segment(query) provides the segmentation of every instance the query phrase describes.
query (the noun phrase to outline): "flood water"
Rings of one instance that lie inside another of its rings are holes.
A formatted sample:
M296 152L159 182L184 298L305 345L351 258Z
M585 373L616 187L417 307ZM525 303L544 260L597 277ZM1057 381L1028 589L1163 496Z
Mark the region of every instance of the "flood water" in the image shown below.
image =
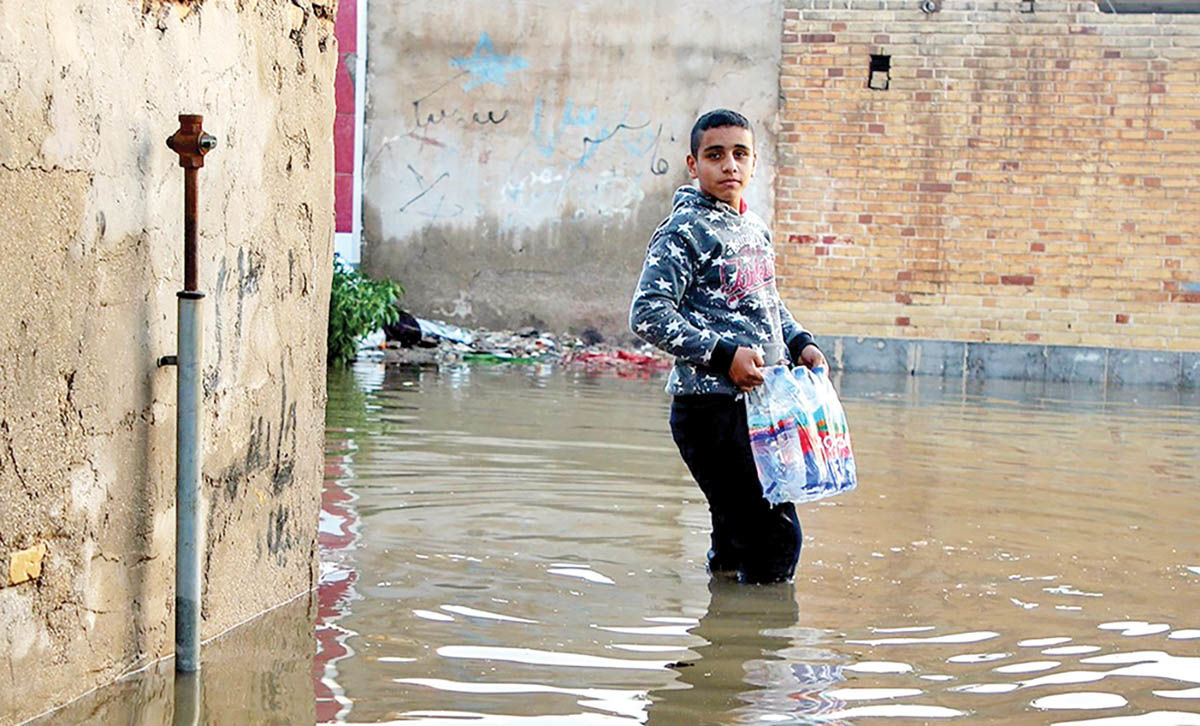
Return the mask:
M1142 715L1127 723L1200 724L1200 407L1194 395L1148 389L1104 390L1009 382L979 383L849 375L838 381L853 433L861 487L849 495L800 508L806 542L794 584L760 587L711 580L704 567L708 513L667 433L663 379L534 367L470 367L436 370L365 365L330 382L327 500L340 503L324 520L326 582L346 584L336 612L318 625L342 634L345 654L325 666L316 712L320 721L449 723L845 723L896 722L1047 723Z
M1200 725L1200 393L1174 390L846 375L836 379L851 426L860 484L854 493L799 508L805 543L794 584L752 587L710 578L703 566L709 527L706 506L669 439L664 378L548 366L470 366L420 369L361 362L354 370L330 373L321 587L314 602L287 606L212 645L206 655L200 723L648 724L904 723ZM130 679L116 705L59 712L109 723L170 723L169 672Z

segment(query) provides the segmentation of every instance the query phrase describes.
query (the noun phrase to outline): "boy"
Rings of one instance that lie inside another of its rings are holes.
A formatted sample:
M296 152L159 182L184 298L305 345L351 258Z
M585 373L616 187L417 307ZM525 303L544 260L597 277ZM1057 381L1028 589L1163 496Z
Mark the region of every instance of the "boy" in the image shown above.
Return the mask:
M766 583L791 579L803 540L793 503L772 506L763 497L750 447L743 393L762 384L763 351L771 351L770 365L785 361L813 367L826 364L811 335L796 322L780 301L774 285L774 253L769 230L759 216L746 210L742 195L754 172L756 159L750 122L738 112L720 108L702 115L693 126L687 166L700 189L685 185L675 192L673 210L652 236L630 313L630 326L637 335L677 357L665 389L673 398L669 425L682 457L707 499L712 521L711 548L708 554L710 572L732 572L744 583Z

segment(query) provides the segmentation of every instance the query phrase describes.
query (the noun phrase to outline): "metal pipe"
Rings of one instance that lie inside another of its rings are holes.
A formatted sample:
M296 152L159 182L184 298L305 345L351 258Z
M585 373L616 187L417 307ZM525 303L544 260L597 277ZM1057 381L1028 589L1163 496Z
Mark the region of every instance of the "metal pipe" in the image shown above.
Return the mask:
M177 436L176 489L176 566L175 625L176 669L183 672L193 672L199 669L199 651L202 585L201 581L202 525L199 497L201 473L201 398L202 292L178 292Z
M198 168L184 168L185 185L184 208L184 291L198 291L197 270L197 218L198 196Z
M175 627L176 670L187 674L200 668L200 638L202 603L201 557L204 547L200 495L202 438L201 421L202 300L205 294L198 290L197 239L198 172L203 166L204 154L216 147L216 139L202 130L202 116L180 114L180 129L167 140L167 145L179 154L180 166L184 168L184 290L178 293L178 350L173 362L177 365L176 496L176 570Z

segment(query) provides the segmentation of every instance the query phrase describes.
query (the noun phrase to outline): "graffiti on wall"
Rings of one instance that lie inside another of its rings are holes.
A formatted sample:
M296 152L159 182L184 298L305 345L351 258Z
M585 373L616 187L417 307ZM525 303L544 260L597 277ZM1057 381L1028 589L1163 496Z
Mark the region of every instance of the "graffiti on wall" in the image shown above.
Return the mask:
M412 175L416 188L415 195L402 204L398 211L402 213L426 200L414 209L414 213L431 219L448 218L457 218L464 210L463 205L453 202L447 203L447 195L444 189L436 192L438 186L450 178L450 173L445 171L430 179L421 173L409 163L406 168Z
M552 84L538 83L540 69L512 48L498 47L486 31L473 40L470 51L444 57L440 72L425 77L419 95L404 103L408 113L394 133L382 139L368 160L368 170L384 163L390 201L385 211L398 227L414 229L434 221L460 219L468 223L497 216L503 228L526 228L564 219L628 220L643 200L650 180L668 174L672 167L662 153L665 145L676 139L664 123L628 99L584 99Z
M451 66L461 69L470 76L462 84L463 92L469 92L483 84L507 85L508 74L528 67L528 63L524 58L514 55L503 55L496 52L489 35L485 32L480 35L472 55L467 57L452 58L450 62Z
M663 124L660 123L655 133L653 144L650 150L650 157L649 170L653 175L660 176L667 174L671 167L668 161L661 155L660 146L662 138ZM674 135L669 135L669 141L673 143L676 139Z
M566 136L572 144L579 144L574 149L568 148L566 152L571 157L577 150L579 154L571 163L574 167L583 168L600 147L621 135L623 149L632 156L639 157L644 156L657 148L657 136L661 134L661 123L655 131L649 130L651 119L631 120L629 104L625 106L621 113L610 119L602 119L600 108L596 106L577 106L572 98L567 98L563 105L561 116L552 122L546 121L546 100L539 96L534 100L533 109L532 135L535 147L545 156L553 156L559 153L562 139Z
M459 70L422 96L412 101L412 113L415 133L451 121L461 128L473 124L484 126L494 126L503 123L509 116L509 109L472 108L468 113L459 108L442 106L431 100L457 81L461 81L462 93L468 94L475 89L489 84L501 87L507 86L509 74L528 67L528 62L520 56L497 54L488 33L482 33L471 56L450 58L450 66Z

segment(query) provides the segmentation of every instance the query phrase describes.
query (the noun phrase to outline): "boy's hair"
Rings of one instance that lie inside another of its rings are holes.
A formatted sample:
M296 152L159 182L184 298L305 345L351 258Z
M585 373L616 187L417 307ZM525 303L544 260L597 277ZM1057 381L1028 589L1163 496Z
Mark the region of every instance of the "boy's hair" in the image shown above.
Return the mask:
M700 116L695 123L691 131L690 144L691 153L694 158L698 155L700 142L704 132L713 128L732 126L743 128L753 133L749 120L741 114L735 111L721 108L709 111Z

